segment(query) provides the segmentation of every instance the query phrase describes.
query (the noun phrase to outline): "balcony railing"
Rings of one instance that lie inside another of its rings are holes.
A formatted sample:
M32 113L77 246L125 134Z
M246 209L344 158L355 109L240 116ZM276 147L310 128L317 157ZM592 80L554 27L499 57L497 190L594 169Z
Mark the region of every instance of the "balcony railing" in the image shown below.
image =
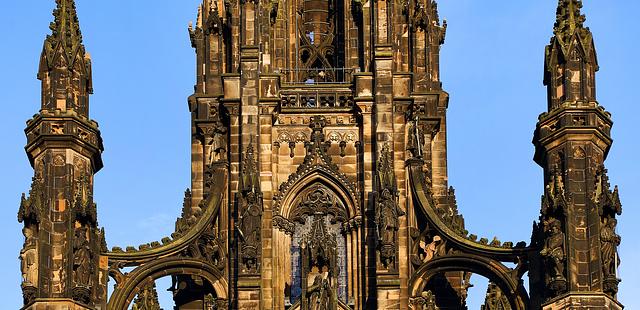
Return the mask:
M314 109L319 108L344 110L349 110L354 107L354 101L352 95L349 93L345 93L321 91L314 91L312 92L294 93L290 94L284 93L281 97L281 107L284 109Z
M282 83L285 85L306 85L329 84L347 84L352 82L353 73L357 73L361 70L358 68L311 68L309 69L278 69L274 72L281 74L283 76Z

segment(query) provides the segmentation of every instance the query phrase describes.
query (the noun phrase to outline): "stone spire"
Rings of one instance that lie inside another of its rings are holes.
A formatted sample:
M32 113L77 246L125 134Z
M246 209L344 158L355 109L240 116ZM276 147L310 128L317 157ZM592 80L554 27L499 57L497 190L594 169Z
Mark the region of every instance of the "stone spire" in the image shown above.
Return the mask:
M62 111L72 110L81 116L88 117L89 96L92 92L91 65L90 58L84 47L74 0L56 0L56 7L53 12L54 20L50 25L52 33L46 37L41 57L38 77L42 82L42 110L54 110L58 109Z
M558 38L563 39L570 38L575 32L584 33L589 33L588 29L584 28L585 16L581 14L581 9L583 5L581 0L559 0L557 11L557 19L554 28L554 33Z
M71 58L79 48L83 54L84 52L84 47L82 43L82 36L77 15L75 1L73 0L56 0L56 7L53 12L54 20L50 25L50 27L52 34L47 36L45 43L45 48L47 48L48 52L54 52L61 49L65 51Z
M548 91L548 111L540 116L534 138L536 149L534 159L544 170L545 193L542 202L540 222L534 229L533 246L539 249L539 258L532 260L530 276L533 309L541 306L545 309L555 303L559 306L552 309L574 309L565 305L573 305L584 296L589 295L588 301L581 301L580 306L586 308L622 309L621 305L616 301L619 280L616 272L618 264L617 248L621 240L616 233L617 217L622 212L619 200L605 198L615 196L611 190L600 191L602 178L606 179L604 164L613 141L611 137L612 117L596 100L596 74L598 66L593 36L589 29L584 26L585 18L581 13L582 0L560 0L557 11L557 20L554 27L554 35L546 49L544 82ZM599 197L608 202L601 206Z
M599 68L592 33L584 24L586 17L581 14L582 0L559 0L557 11L557 17L554 27L554 35L551 39L550 45L546 49L545 70L544 84L548 87L549 97L549 110L556 108L563 102L570 101L595 101L595 73Z
M51 25L52 34L45 39L38 76L42 83L42 105L40 111L28 122L25 131L27 138L26 152L35 173L29 196L23 195L17 220L23 224L24 244L20 253L24 309L58 308L73 309L106 309L107 267L101 260L101 252L106 250L104 231L98 227L96 205L93 200L94 174L103 167L101 156L103 147L98 124L88 118L88 99L91 92L91 78L90 61L83 47L75 7L73 0L57 0L54 12L54 21Z

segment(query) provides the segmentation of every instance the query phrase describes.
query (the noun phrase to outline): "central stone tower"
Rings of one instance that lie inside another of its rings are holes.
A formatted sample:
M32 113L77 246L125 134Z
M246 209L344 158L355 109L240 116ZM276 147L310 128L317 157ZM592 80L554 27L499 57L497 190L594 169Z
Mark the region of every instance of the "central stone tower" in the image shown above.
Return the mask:
M174 310L225 309L334 310L394 309L433 310L464 309L472 273L490 279L485 309L623 309L616 299L619 284L616 224L621 211L617 188L611 189L603 163L611 144L611 116L595 100L595 76L598 66L591 32L585 27L579 0L560 0L554 35L546 51L545 78L549 96L548 111L540 116L535 136L536 161L545 171L541 216L529 245L477 237L467 231L447 175L447 112L449 96L441 87L439 59L448 24L440 21L435 0L201 0L196 23L188 26L197 61L196 85L187 102L191 118L191 182L172 235L141 245L107 249L93 200L93 175L101 169L102 142L97 124L89 118L89 95L91 91L91 61L83 46L73 0L57 0L51 34L45 41L38 77L42 82L42 110L27 124L27 152L35 172L31 192L22 198L18 218L24 225L24 245L21 251L24 309L62 309L159 310L155 279L171 276ZM116 282L107 301L107 279ZM527 272L530 279L529 295L522 279Z

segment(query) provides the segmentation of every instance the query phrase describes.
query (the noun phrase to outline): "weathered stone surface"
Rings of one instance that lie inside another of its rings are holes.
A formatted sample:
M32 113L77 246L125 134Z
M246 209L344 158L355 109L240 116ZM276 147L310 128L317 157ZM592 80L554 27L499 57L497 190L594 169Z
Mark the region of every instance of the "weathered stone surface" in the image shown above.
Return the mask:
M84 49L73 0L57 0L51 35L46 39L38 78L42 81L43 100L40 113L27 123L27 151L35 172L30 192L21 198L18 219L23 225L24 243L20 255L25 309L159 309L153 280L169 276L176 309L300 309L304 310L373 309L464 309L472 273L482 274L492 280L484 309L622 309L615 300L620 281L617 277L619 236L615 229L622 210L617 187L611 188L603 163L611 145L611 117L595 99L596 54L591 32L584 25L580 0L559 0L557 22L545 58L545 85L549 86L548 111L540 116L534 139L536 161L546 172L539 222L535 224L531 245L469 234L448 181L447 144L447 111L449 99L440 82L439 49L445 40L447 24L439 19L436 1L238 0L202 0L195 24L189 25L189 35L196 54L196 85L188 101L192 124L191 187L187 189L174 234L137 246L118 245L108 252L93 198L93 175L102 168L101 153L103 148L97 124L89 119L89 96L92 92L90 59ZM106 289L109 278L117 283L108 303ZM522 282L527 271L530 278L530 303Z

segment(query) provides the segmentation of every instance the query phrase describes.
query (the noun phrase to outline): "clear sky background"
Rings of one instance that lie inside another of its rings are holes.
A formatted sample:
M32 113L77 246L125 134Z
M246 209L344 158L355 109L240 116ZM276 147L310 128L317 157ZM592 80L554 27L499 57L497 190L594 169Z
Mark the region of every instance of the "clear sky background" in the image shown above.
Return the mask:
M96 177L95 198L98 204L100 225L106 226L108 246L136 245L160 239L173 231L174 219L180 215L183 193L190 183L190 120L186 99L194 91L195 59L187 33L187 22L195 19L198 0L117 0L101 1L77 0L84 42L93 59L94 94L91 103L91 117L100 123L105 149L103 156L105 167ZM444 87L451 95L448 118L450 182L456 189L458 203L470 232L490 239L496 235L503 241L529 241L533 221L538 218L543 187L542 170L532 160L534 150L531 141L538 115L546 109L546 91L542 84L544 46L549 42L555 17L556 0L440 0L440 16L449 19L447 40L442 50L441 73ZM16 217L21 193L28 191L33 173L23 149L25 121L38 111L40 104L40 85L36 75L42 44L50 23L54 0L4 1L0 13L0 84L3 118L0 122L0 162L4 163L0 179L0 235L3 241L0 257L0 297L3 309L18 309L21 305L20 278L18 255L22 242L21 228ZM584 12L595 37L601 70L598 75L598 100L613 116L615 123L613 131L614 144L606 163L612 183L619 184L624 211L618 226L622 236L620 300L630 309L640 308L640 300L632 295L640 289L640 270L634 264L640 260L640 224L640 199L638 153L639 116L638 81L640 47L637 20L640 2L633 0L585 0ZM486 284L476 276L471 293L469 309L478 309L484 298ZM167 280L158 286L165 310L171 309Z

